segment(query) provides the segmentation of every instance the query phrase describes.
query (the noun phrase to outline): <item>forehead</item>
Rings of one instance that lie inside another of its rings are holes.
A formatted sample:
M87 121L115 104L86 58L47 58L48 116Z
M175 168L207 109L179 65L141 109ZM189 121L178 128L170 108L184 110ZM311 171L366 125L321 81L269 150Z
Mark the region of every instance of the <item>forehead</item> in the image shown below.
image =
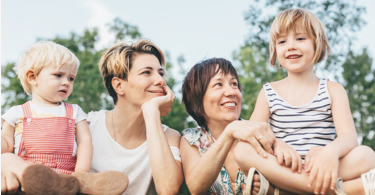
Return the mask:
M132 62L132 69L141 69L147 67L151 67L157 69L161 69L162 67L157 57L151 54L137 54L133 56Z

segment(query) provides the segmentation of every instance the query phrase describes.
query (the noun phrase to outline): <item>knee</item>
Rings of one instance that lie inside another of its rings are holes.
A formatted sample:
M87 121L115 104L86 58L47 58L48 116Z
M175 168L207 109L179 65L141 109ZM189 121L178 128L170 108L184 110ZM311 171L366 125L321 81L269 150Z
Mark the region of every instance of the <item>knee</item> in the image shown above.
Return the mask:
M354 163L358 165L365 166L362 168L369 170L375 168L375 153L371 148L367 146L361 145L352 150L352 151L355 155L356 163Z

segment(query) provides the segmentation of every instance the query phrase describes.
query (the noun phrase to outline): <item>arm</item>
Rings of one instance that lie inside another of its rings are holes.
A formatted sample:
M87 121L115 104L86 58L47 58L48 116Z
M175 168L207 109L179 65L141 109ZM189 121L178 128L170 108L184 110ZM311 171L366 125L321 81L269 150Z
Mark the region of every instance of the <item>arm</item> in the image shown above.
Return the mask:
M291 171L293 172L297 171L299 173L303 172L302 171L302 160L300 156L297 151L287 144L282 140L276 138L274 143L273 144L273 148L277 157L279 165L280 164L281 165L285 164L286 167L291 167ZM254 111L253 112L249 120L252 121L268 122L270 115L271 115L269 106L264 89L263 87L258 96Z
M339 159L343 157L355 147L358 146L357 136L349 105L348 97L344 88L340 84L333 82L328 82L328 91L331 97L331 104L332 114L337 134L337 138L333 141L325 146L320 153L319 153L314 161L310 163L306 172L310 172L309 183L310 186L316 179L316 184L315 191L319 193L320 189L323 193L330 186L332 190L335 187L338 176Z
M78 144L77 153L77 161L75 169L75 172L80 172L78 171L85 172L89 172L91 164L93 153L93 149L91 135L86 120L83 120L76 124L77 134L76 132L77 140L77 146Z
M192 194L199 194L206 193L215 181L228 154L232 147L235 140L239 140L250 143L256 150L266 158L268 153L264 151L263 147L270 152L272 151L270 141L271 143L275 140L270 133L271 131L266 123L245 121L234 121L227 126L211 148L201 157L196 146L191 146L186 139L182 138L181 141L181 155L183 163L183 170L187 186ZM261 134L265 137L259 141L254 137L259 137Z
M166 115L171 109L172 103L173 105L174 96L173 92L166 86L164 88L167 94L166 96L156 97L147 102L142 105L142 109L146 127L146 133L150 160L153 178L155 183L156 190L158 194L177 194L183 181L181 162L174 159L170 146L174 146L179 148L179 141L180 137L179 133L174 130L168 129L165 133L163 130L160 118L161 115Z
M4 121L2 126L1 135L1 154L6 153L12 153L14 149L14 138L15 128L5 121Z

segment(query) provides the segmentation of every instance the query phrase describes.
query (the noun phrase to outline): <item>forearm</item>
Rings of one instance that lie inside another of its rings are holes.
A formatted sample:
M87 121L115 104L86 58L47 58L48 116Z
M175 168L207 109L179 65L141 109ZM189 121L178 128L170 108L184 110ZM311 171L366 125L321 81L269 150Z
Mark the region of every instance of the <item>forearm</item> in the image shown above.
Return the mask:
M176 161L173 156L169 145L161 124L159 111L151 114L144 114L145 121L146 125L147 137L148 148L152 171L156 189L159 194L167 194L165 193L177 194L183 181L183 177L181 168L177 165Z
M9 145L9 144L6 139L2 136L1 137L1 154L11 152Z
M75 172L79 171L84 172L89 172L91 165L92 158L93 154L93 147L91 141L91 139L84 139L83 141L82 139L78 146L77 151L77 160L75 170Z
M337 154L338 156L338 158L342 158L354 148L359 145L358 144L357 136L356 132L352 132L354 133L347 133L339 136L333 141L325 146L323 150L328 150L332 151L333 154Z
M231 148L235 140L229 136L227 131L224 131L208 151L201 157L195 163L191 169L185 171L185 177L186 183L189 189L192 194L203 194L207 192L216 180L219 174Z

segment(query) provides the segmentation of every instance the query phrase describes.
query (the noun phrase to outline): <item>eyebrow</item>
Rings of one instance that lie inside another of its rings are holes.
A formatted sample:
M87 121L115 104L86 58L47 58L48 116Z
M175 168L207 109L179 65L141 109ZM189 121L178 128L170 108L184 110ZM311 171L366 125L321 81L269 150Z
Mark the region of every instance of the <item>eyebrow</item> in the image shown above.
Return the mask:
M154 69L151 67L144 67L138 70L141 71L145 69L152 70ZM159 68L158 71L160 71L164 72L164 69L163 68Z

